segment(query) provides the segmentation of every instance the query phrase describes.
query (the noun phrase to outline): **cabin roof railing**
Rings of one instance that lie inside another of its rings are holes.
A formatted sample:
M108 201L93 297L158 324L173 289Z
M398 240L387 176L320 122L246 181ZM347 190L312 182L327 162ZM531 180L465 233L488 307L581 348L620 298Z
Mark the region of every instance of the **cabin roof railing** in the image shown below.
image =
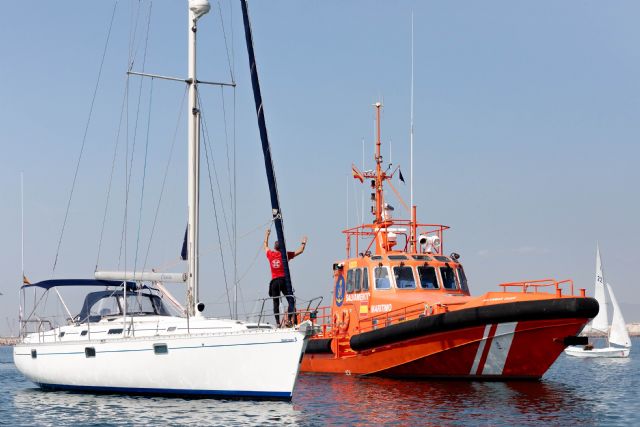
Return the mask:
M403 245L388 252L394 252L407 253L411 252L410 237L411 227L413 227L413 222L408 219L396 219L395 218L379 223L361 224L357 226L343 230L342 233L346 235L346 254L347 258L351 258L351 248L355 249L355 255L371 253L376 239L379 233L393 233L407 236ZM440 255L443 253L444 243L444 231L451 227L439 224L415 223L416 236L437 236L439 240L439 247L433 254ZM370 241L363 244L360 242L361 238L370 238ZM355 242L355 245L352 244L352 237ZM379 252L375 255L381 255Z

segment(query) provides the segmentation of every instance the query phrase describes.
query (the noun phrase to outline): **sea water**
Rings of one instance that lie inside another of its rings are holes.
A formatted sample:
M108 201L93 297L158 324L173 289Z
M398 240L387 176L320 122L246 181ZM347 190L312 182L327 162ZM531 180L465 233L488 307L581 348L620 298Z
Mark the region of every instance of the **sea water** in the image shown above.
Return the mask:
M580 359L562 355L540 382L491 382L467 381L415 381L318 374L300 374L292 402L263 402L100 395L44 391L37 388L20 374L13 364L11 348L0 346L0 424L13 426L32 425L54 426L73 425L101 426L118 425L406 425L565 425L640 425L640 339L634 338L631 357L627 359Z

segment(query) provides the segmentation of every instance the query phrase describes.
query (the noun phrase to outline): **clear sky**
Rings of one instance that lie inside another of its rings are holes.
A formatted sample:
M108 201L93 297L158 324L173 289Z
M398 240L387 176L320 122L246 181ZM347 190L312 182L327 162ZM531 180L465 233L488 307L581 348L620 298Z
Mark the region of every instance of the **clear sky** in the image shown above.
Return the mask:
M415 27L415 200L421 221L451 225L444 247L462 254L473 295L496 289L499 282L543 278L570 278L593 293L596 241L600 242L606 278L614 287L627 321L640 321L640 307L635 270L640 264L640 189L640 119L640 3L631 1L512 2L252 1L250 9L266 112L289 246L295 247L304 234L310 238L305 254L291 263L298 297L331 296L331 263L344 255L343 227L356 225L361 203L360 189L350 177L350 164L362 162L362 138L366 145L367 166L372 164L373 102L383 100L383 152L409 176L410 21L413 10ZM145 80L140 94L140 79L129 79L128 121L116 139L124 93L132 16L141 13L134 43L135 70L182 77L186 75L186 1L153 2L145 57L145 42L149 2L119 1L56 271L52 267L114 3L110 2L3 2L0 6L0 181L0 293L0 335L16 329L17 291L20 284L20 171L25 177L25 272L32 282L53 277L91 277L94 271L114 149L119 140L99 268L114 269L118 266L124 206L125 150L134 157L128 206L127 267L143 264L176 122L179 128L147 266L180 271L186 267L177 261L186 219L186 129L179 114L184 84ZM270 209L248 71L239 3L222 1L222 13L236 79L235 133L237 188L238 275L247 310L267 294L268 266L260 249ZM224 90L227 136L219 87L202 88L203 107L221 188L214 186L224 246L227 241L220 200L228 217L231 211L228 170L233 174L233 90ZM225 314L227 305L206 164L202 163L203 296L209 314ZM199 78L206 80L231 80L218 10L202 19L199 30ZM227 245L223 247L230 287L233 269ZM394 183L408 202L408 186ZM401 217L405 215L399 203L392 201ZM135 252L141 223L137 263Z

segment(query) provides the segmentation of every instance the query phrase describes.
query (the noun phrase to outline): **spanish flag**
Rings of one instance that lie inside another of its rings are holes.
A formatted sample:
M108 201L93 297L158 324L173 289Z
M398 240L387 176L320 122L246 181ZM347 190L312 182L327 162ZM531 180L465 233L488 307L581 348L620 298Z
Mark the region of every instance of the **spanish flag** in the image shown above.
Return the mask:
M25 275L23 275L23 284L25 285L29 285L31 284L29 280L27 279Z
M364 181L364 177L362 174L354 164L352 164L352 173L354 178L359 180L362 184Z

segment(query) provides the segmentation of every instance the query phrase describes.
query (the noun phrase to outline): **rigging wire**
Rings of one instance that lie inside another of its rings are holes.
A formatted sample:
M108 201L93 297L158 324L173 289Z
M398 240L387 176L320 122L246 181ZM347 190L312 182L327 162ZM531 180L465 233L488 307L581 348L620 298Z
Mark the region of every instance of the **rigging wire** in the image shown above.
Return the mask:
M263 230L266 225L272 224L272 219L263 223L239 236L239 239L243 239L256 232L260 230ZM179 264L183 260L174 260L164 264L153 269L157 272L165 271ZM200 250L200 257L213 253L220 249L219 247L210 247L205 250Z
M224 253L222 249L222 241L220 235L220 230L217 209L213 189L213 185L211 177L211 169L209 158L209 152L211 149L210 144L210 140L202 106L202 103L200 99L199 92L197 92L198 104L200 105L202 121L202 129L204 132L204 143L207 166L210 189L212 200L217 233L218 241L222 263L223 276L226 290L228 303L229 305L230 317L232 317L230 300L226 269L224 259ZM215 169L215 162L214 167ZM218 187L219 189L219 182Z
M70 207L76 183L80 165L86 142L89 127L100 81L102 73L107 50L108 47L117 6L117 1L114 5L105 43L100 64L98 75L94 89L87 120L81 145L80 151L76 165L70 193L61 230L54 261L52 269L52 272L55 272L61 245L70 209Z
M134 15L134 9L132 4L131 11L131 16L130 20L134 23L130 28L129 39L129 49L128 68L129 72L134 67L135 59L137 48L134 48L136 41L140 14L140 10L142 5L142 1L138 0L138 6Z
M99 239L95 269L97 272L100 259L103 238L108 208L110 201L111 192L119 144L122 127L122 123L124 119L125 103L128 98L127 89L128 91L128 76L125 79L125 91L122 102L118 128L116 134L116 143L112 160L112 163L107 192L106 200Z
M219 14L223 36L225 44L226 55L230 73L230 78L231 76L232 83L235 83L234 72L231 62L225 27L222 13L222 9L221 2L218 2L218 6Z
M124 160L129 163L128 168L128 172L125 187L125 203L123 223L121 238L121 251L123 246L122 242L124 241L124 265L126 271L127 255L127 237L128 219L129 197L131 186L131 179L135 154L135 150L137 139L138 126L140 114L140 107L142 96L142 91L144 79L140 79L135 119L133 129L133 140L132 144L131 157L129 162L127 150L127 158ZM152 3L150 2L147 22L147 26L144 46L142 64L142 72L144 72L146 63L147 51L151 18ZM135 56L131 57L130 67L133 67ZM128 137L127 139L127 148L128 146Z
M162 182L160 193L157 204L148 244L142 270L143 272L146 268L146 267L155 230L163 196L169 170L174 150L175 143L177 139L177 136L184 108L184 105L188 91L188 86L185 86L185 88L179 110L178 117L174 131L172 140Z
M233 89L233 133L232 150L233 162L233 177L230 183L230 200L232 212L232 225L233 243L232 247L233 267L234 297L234 306L235 316L237 319L237 288L238 284L237 279L237 212L236 171L236 87L234 84ZM230 25L231 55L229 52L229 47L222 11L222 4L219 0L218 5L221 26L223 34L228 65L232 83L235 83L235 55L234 40L233 17L233 3L229 1L230 17ZM224 122L225 140L227 152L227 163L228 175L231 179L231 175L229 163L229 143L227 125L226 111L224 95L224 87L221 86L221 93Z
M231 240L231 235L229 229L228 221L225 206L224 207L222 192L219 178L215 161L216 160L212 157L211 161L217 188L218 190L218 195L221 202L221 207L222 215L224 222L227 240L228 240L230 247L233 247ZM201 99L199 93L197 95L201 111L203 112ZM207 134L207 138L210 142L210 138L208 138L208 128L203 128ZM204 119L204 113L202 113L203 121L203 127L205 126Z
M140 200L139 219L137 233L136 248L134 262L134 267L133 271L135 272L137 267L138 257L138 251L139 247L141 230L142 226L142 219L144 196L145 184L147 165L148 154L149 140L149 135L151 119L151 112L153 93L153 84L154 78L151 79L150 87L148 115L146 138L144 160L143 168L142 185Z

